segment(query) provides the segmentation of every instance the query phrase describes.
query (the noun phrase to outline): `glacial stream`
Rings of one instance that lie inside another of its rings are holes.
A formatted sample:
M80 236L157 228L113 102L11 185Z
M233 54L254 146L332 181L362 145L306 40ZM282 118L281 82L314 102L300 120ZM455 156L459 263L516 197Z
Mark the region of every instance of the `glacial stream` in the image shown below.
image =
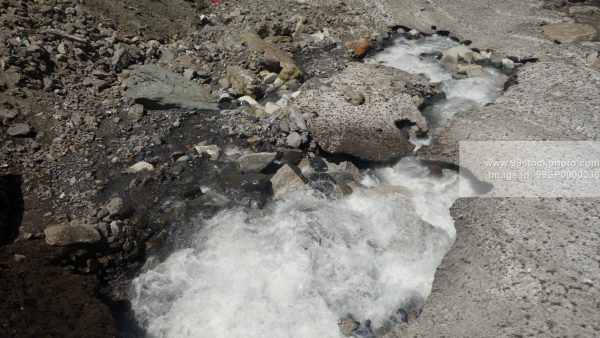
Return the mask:
M337 322L349 314L361 324L370 319L373 330L389 324L389 318L397 313L398 309L422 305L430 292L436 268L453 243L455 231L449 209L458 195L458 173L444 169L442 176L435 176L413 156L407 156L389 167L365 170L362 184L373 189L361 189L346 197L333 200L300 192L272 202L263 211L226 210L199 226L190 247L174 252L164 262L140 275L134 282L134 290L131 300L137 319L151 337L341 337ZM454 80L451 73L443 67L435 57L420 57L421 53L441 52L458 44L445 37L433 36L414 40L399 38L389 48L374 57L380 62L413 73L425 74L432 82L442 82L447 99L438 101L425 111L430 122L437 126L452 117L454 113L483 105L500 95L494 76ZM427 144L428 139L414 139L417 145Z

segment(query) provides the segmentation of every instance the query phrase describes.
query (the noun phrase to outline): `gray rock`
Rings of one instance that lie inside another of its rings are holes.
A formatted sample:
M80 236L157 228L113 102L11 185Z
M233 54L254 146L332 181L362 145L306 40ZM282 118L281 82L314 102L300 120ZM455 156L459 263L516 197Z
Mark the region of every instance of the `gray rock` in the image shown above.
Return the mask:
M286 144L291 147L294 148L299 148L302 143L302 139L300 135L296 132L293 132L289 134L286 139Z
M66 246L78 244L93 244L98 242L102 239L99 233L93 226L85 224L81 224L77 225L56 225L47 227L44 231L46 243L55 246Z
M24 123L18 123L8 128L7 131L8 135L13 136L23 136L28 134L31 132L31 128L28 124Z
M129 108L128 113L129 117L133 120L135 121L139 121L143 116L145 111L143 105L139 104L134 104Z
M307 192L313 191L311 187L307 185L300 171L297 167L292 165L286 164L277 171L275 175L271 178L271 182L273 191L273 197L276 198L283 196L290 193L302 191Z
M289 114L290 120L296 124L300 130L304 131L308 129L304 118L300 111L297 109L290 107L291 108L287 108Z
M110 216L118 214L122 212L123 204L123 199L119 197L114 197L116 198L113 198L107 203L105 207L108 212Z
M455 64L462 60L468 63L472 62L472 57L473 51L465 46L456 46L458 47L453 47L447 50L442 53L442 57L440 61L447 64Z
M150 109L157 108L177 108L193 110L219 110L216 98L211 95L203 88L181 76L157 65L143 65L132 70L126 82L128 88L124 95L130 98Z
M591 26L586 24L582 24L565 22L560 22L562 23L549 24L543 27L543 33L548 37L554 40L567 43L577 42L590 41L596 36L596 32L595 28Z
M274 161L277 156L277 153L262 152L260 153L248 154L240 157L237 161L238 166L241 173L259 173L263 170Z
M220 148L216 145L209 145L199 144L194 147L200 156L210 158L210 160L214 161L218 160L218 159L220 155Z
M183 73L183 75L186 79L191 80L196 76L196 72L194 70L190 69L185 69Z
M327 152L349 154L369 161L386 161L409 153L415 146L409 142L407 133L397 127L397 123L406 124L414 124L424 133L428 130L427 122L413 102L412 97L416 95L431 95L432 90L427 80L420 76L412 75L390 67L369 64L351 63L345 70L330 79L331 86L316 81L307 86L297 98L296 103L306 113L316 116L309 121L309 128L314 140ZM366 99L364 104L357 106L347 101L342 94L349 88L360 87Z

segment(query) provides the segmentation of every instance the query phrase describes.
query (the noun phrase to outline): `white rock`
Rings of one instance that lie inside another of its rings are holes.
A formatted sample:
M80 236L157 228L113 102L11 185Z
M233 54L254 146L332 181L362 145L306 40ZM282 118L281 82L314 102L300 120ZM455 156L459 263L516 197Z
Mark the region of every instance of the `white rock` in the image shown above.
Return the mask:
M144 161L140 161L127 169L127 172L130 173L137 173L143 171L152 171L154 170L154 166L153 165L149 163Z
M301 136L296 132L292 132L287 136L286 143L289 146L293 148L299 148L302 142Z
M210 160L214 161L218 160L220 154L220 150L218 146L216 145L209 145L199 144L194 147L200 156L207 156L211 159Z
M258 102L254 99L252 97L245 95L247 96L243 96L239 98L238 97L238 101L247 103L248 105L253 106L257 106L258 104Z
M276 104L271 102L267 102L264 109L266 113L270 115L278 111L278 110L282 108L280 106Z

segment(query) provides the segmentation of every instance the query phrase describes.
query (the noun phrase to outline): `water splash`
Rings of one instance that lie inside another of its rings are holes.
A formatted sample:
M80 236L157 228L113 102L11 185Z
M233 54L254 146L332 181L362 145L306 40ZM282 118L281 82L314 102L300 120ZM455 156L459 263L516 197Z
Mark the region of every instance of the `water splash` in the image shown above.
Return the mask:
M160 265L140 275L133 283L134 289L131 301L138 319L151 336L164 337L341 337L336 322L349 313L359 321L371 320L375 328L383 325L389 317L406 304L423 301L429 295L436 268L454 240L455 230L448 210L458 195L457 173L443 169L443 177L432 177L428 169L412 155L389 167L367 171L363 184L373 189L356 188L354 194L335 200L304 194L295 194L274 202L258 214L239 209L223 211L199 227L189 248L175 252ZM442 81L447 98L428 108L431 115L441 121L451 117L455 112L483 105L499 95L492 80L479 78L454 80L451 73L439 64L435 58L422 58L421 54L444 50L457 45L451 39L433 36L417 40L398 39L394 45L375 57L379 60L412 73L423 73L434 82ZM419 145L427 144L429 139L412 139Z

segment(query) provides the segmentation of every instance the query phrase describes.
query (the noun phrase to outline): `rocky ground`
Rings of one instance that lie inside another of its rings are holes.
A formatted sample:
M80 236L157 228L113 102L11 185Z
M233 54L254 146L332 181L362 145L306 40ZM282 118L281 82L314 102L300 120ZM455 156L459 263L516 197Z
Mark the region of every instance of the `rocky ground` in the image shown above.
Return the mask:
M476 51L492 50L500 55L498 67L510 74L510 62L523 64L518 83L493 105L460 115L445 127L431 131L440 142L419 152L424 159L456 164L456 141L471 139L595 139L598 122L592 107L598 107L598 4L591 1L574 4L566 2L508 3L476 8L469 2L416 3L405 1L233 1L57 0L37 1L0 0L0 290L0 336L135 336L143 334L131 319L123 288L144 264L151 265L186 238L186 219L207 217L228 206L260 208L272 197L291 189L315 189L330 194L351 192L359 167L367 161L387 161L412 150L405 133L411 128L421 134L429 130L417 107L436 92L422 78L384 67L357 62L371 51L382 48L396 24L429 33L436 29L450 31ZM473 246L512 213L502 213L485 202L457 201L458 247L447 257L440 271L460 279L485 270L494 256L476 253L482 267L464 275L455 266L472 254ZM451 330L457 319L438 310L456 297L455 289L439 279L431 303L410 333L429 335L435 322L457 336L512 334L519 331L504 324L523 325L512 316L501 324L492 312L485 318L498 328L483 332L472 326ZM589 319L596 280L582 278L573 284L582 293L583 317ZM513 306L535 307L535 328L557 328L540 319L548 314L528 301L499 302L498 313L506 313ZM569 201L537 201L515 204L508 200L515 215L528 208L569 209ZM490 294L484 282L474 285L472 293L479 300L513 297L511 293ZM591 204L561 218L596 220ZM555 273L544 279L553 285L563 285L568 274ZM597 333L599 324L588 319L580 334ZM461 320L477 322L478 308L474 305ZM375 144L360 144L361 135L376 135ZM349 155L324 161L324 151ZM351 120L337 110L360 116L363 120ZM590 246L588 256L597 257L597 246ZM553 266L554 261L540 261L538 266ZM568 332L569 325L563 323L559 332ZM369 115L374 109L389 113ZM389 103L384 97L393 96L397 100ZM491 249L504 251L503 243ZM462 231L472 225L477 231Z

